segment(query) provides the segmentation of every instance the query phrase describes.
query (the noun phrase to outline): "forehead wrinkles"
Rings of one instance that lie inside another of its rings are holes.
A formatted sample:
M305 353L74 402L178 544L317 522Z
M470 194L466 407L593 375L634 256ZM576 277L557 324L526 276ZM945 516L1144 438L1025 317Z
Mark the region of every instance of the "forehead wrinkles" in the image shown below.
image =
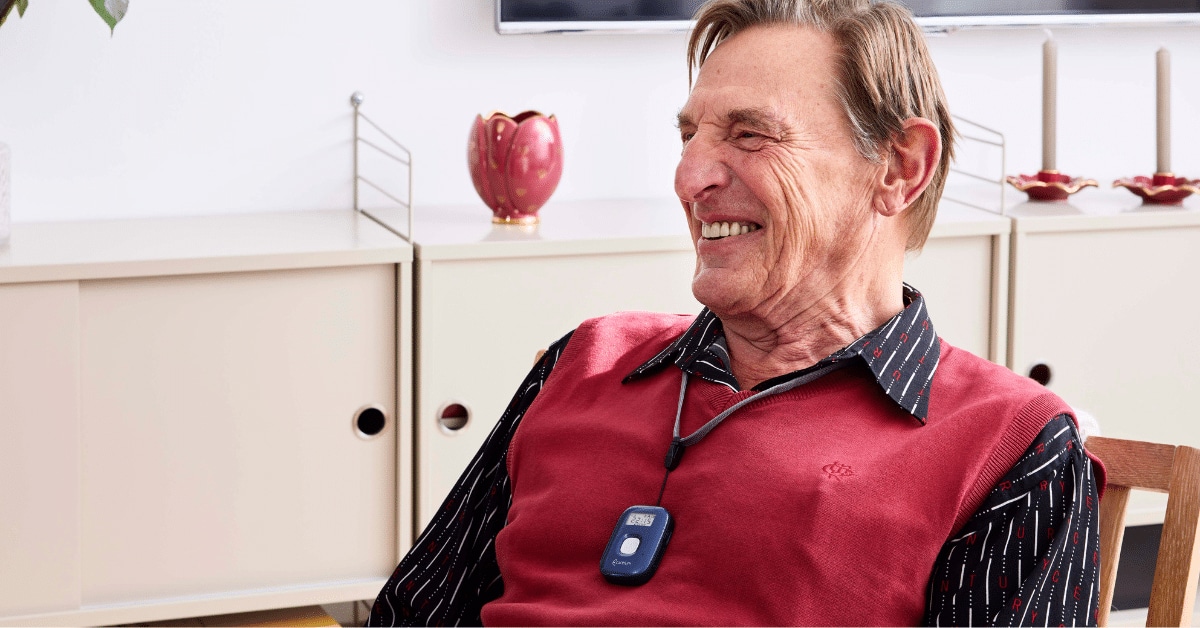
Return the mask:
M772 107L762 106L753 106L737 107L726 110L718 109L711 106L707 106L702 109L702 113L697 117L685 107L677 116L677 126L682 127L697 126L706 115L716 118L715 122L727 126L742 124L760 129L773 134L781 134L785 129L787 120L786 116Z
M731 60L727 54L719 54L714 53L700 70L699 74L678 117L680 123L696 124L703 120L715 117L717 122L728 122L729 112L739 109L762 109L771 95L763 92L763 84L760 79L765 75L759 59L747 58L743 55L734 54Z
M797 131L809 125L803 121L814 118L839 117L843 116L832 82L826 77L798 76L774 77L760 76L758 80L748 81L737 80L740 73L729 72L712 75L712 81L698 81L677 117L680 126L696 126L703 122L728 126L741 123L777 136L788 130Z
M738 33L716 46L700 68L684 113L695 113L688 108L694 104L698 107L706 105L731 110L739 108L773 108L777 118L784 119L781 113L792 113L802 118L815 113L840 115L842 107L838 97L839 86L838 75L840 48L834 37L806 26L790 25L768 25L753 27Z
M717 90L695 90L677 115L677 126L696 126L702 122L720 124L726 126L741 123L771 132L782 132L791 120L787 107L783 107L775 95L757 92L737 87L727 87Z

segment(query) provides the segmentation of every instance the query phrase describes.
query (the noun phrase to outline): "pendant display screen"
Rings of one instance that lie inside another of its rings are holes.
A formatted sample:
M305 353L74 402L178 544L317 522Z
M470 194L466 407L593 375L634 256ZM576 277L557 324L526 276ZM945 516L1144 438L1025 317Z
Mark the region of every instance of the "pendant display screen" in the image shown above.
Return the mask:
M638 512L629 514L626 524L632 526L642 526L647 527L652 526L655 519L655 514Z

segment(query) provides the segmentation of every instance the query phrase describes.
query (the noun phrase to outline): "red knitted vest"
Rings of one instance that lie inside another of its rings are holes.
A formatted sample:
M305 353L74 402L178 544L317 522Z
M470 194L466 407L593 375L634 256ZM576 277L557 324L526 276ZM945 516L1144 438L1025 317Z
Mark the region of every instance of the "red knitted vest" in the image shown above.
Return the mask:
M931 568L943 543L960 527L1051 418L1070 409L1036 382L943 343L925 427L889 399L864 367L853 366L739 410L687 452L669 480L662 503L677 525L656 575L645 586L627 587L606 583L599 571L600 557L621 512L631 505L654 504L659 492L678 399L680 373L675 367L623 385L621 379L667 346L686 329L693 317L632 313L591 320L579 327L514 436L508 459L513 499L506 526L496 539L496 553L506 588L502 597L484 606L482 618L488 625L915 625L921 621ZM690 377L681 434L688 435L721 411L752 394Z

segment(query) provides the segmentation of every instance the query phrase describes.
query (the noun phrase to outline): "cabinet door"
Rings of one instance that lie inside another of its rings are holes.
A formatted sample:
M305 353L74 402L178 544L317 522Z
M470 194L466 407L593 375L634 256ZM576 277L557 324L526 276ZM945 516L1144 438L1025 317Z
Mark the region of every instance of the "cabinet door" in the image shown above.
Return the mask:
M74 282L0 285L0 617L74 609L80 605L79 546L79 416L78 285Z
M417 427L418 473L417 528L423 528L500 416L533 364L536 351L544 348L588 318L623 310L698 313L701 307L690 294L695 255L690 251L468 260L422 260L418 262L419 332ZM463 428L450 432L439 423L439 413L449 404L460 404L470 409L470 419Z
M82 596L87 605L384 577L395 564L396 460L395 433L396 387L395 266L377 266L94 281L82 284L80 301L82 416ZM358 409L375 404L387 414L387 427L374 438L362 438L354 428Z
M1007 236L981 235L979 236L932 238L919 254L908 256L905 268L905 280L923 293L933 322L939 335L951 344L1001 364L1005 363L1005 316L1007 309L1005 290L1007 283Z
M1200 282L1196 277L1200 264L1200 227L1182 227L1018 234L1014 249L1013 348L1011 368L1023 374L1040 362L1052 368L1049 386L1071 405L1093 413L1105 436L1200 446L1200 422L1192 395L1200 379L1200 356L1188 338L1200 317ZM1134 524L1161 521L1162 513L1147 515L1141 511L1162 503L1135 492L1130 515Z
M1200 378L1200 356L1180 334L1187 335L1200 319L1200 283L1195 276L1200 268L1200 227L1166 228L1020 234L1015 248L1013 370L1026 374L1035 363L1051 366L1050 387L1070 403L1095 414L1106 436L1200 446L1200 423L1190 396Z

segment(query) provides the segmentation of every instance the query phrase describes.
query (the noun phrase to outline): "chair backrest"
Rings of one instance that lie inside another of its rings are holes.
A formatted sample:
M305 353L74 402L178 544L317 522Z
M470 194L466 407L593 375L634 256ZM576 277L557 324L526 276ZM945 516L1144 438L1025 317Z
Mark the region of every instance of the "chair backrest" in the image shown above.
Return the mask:
M1095 436L1087 439L1085 448L1104 463L1107 474L1107 487L1100 506L1101 575L1098 624L1107 625L1124 531L1124 518L1130 490L1137 489L1168 493L1168 501L1151 592L1147 620L1147 626L1191 626L1200 565L1200 537L1197 533L1200 522L1200 449Z

